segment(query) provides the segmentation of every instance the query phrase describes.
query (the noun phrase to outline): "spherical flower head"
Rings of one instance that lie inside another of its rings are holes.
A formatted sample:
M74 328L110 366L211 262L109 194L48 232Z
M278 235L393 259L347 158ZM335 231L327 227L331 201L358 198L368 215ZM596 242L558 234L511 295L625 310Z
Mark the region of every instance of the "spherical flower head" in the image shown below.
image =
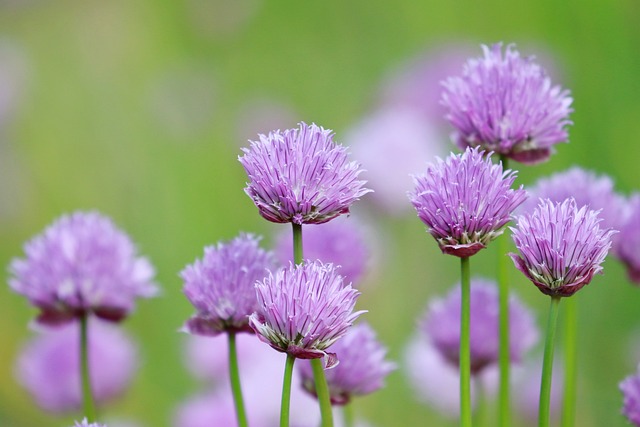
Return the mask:
M369 394L383 387L386 376L397 367L394 363L385 360L387 350L377 339L375 331L366 323L360 323L350 329L344 337L336 342L331 348L336 354L340 361L336 367L325 372L331 401L335 405L343 405L349 403L352 397ZM310 362L297 365L301 374L303 388L312 395L316 397L316 390L312 368Z
M452 154L445 160L438 158L436 163L429 165L425 175L414 177L415 189L413 193L409 193L409 197L420 218L429 228L429 232L437 241L443 253L467 258L475 254L503 232L503 228L510 220L510 214L526 199L526 193L521 187L515 190L511 188L516 176L515 172L508 170L504 172L501 164L493 164L489 155L478 149L467 148L463 154Z
M300 123L299 128L272 132L267 135L259 135L259 141L251 141L251 147L242 149L245 155L238 157L250 180L245 189L246 194L251 198L264 218L275 223L316 224L324 223L342 214L347 214L352 203L371 190L364 188L365 181L357 179L362 170L359 164L348 160L346 148L333 142L333 131L314 125Z
M626 266L629 279L636 284L640 284L640 194L635 194L629 200L627 206L627 217L622 221L619 238L615 242L614 250L616 255Z
M544 70L530 58L522 58L512 45L508 45L503 55L502 43L488 47L483 45L484 57L468 60L461 77L451 77L443 82L444 89L441 101L448 111L446 118L455 128L454 140L460 148L479 146L520 162L531 164L547 160L550 156L554 145L568 140L566 127L572 122L567 118L571 112L572 99L567 91L553 85Z
M250 316L250 325L261 340L280 352L284 352L297 358L309 359L326 357L324 362L328 368L338 363L335 354L324 352L327 348L344 335L353 323L364 311L353 312L356 300L360 293L349 285L345 285L342 278L332 264L325 264L320 261L309 262L299 265L290 264L288 268L284 268L268 275L262 282L257 282L255 286L259 305L258 311Z
M12 276L9 283L13 290L26 296L30 302L41 310L38 322L46 324L57 324L92 313L106 320L120 321L133 309L135 297L152 297L158 292L153 282L154 269L146 258L136 256L136 249L127 235L116 227L110 219L96 212L77 212L62 217L25 245L26 259L13 259L8 270Z
M624 401L622 412L629 422L636 426L640 426L640 372L626 378L618 385L623 395Z
M82 407L82 396L80 382L80 363L78 351L80 338L79 326L75 322L60 327L45 329L41 334L30 341L20 352L16 365L16 374L19 382L34 398L37 404L45 410L57 413L73 411ZM91 318L88 329L88 347L90 376L95 400L100 404L119 396L127 389L137 368L137 351L135 345L122 329L111 324Z
M493 363L497 363L499 356L499 301L497 287L493 281L473 277L470 290L471 299L470 314L470 343L471 369L473 373L477 373ZM452 365L458 366L459 362L461 295L460 287L458 284L445 298L432 300L420 324L424 336L433 344ZM534 317L515 295L511 295L509 302L509 337L510 357L512 362L519 362L525 353L535 345L538 339L538 332Z
M197 260L182 271L181 276L184 281L184 293L197 310L197 314L190 318L184 327L185 331L194 334L213 336L223 332L252 332L248 325L248 316L258 309L254 285L256 281L263 279L274 264L273 254L259 247L260 238L249 234L242 234L228 243L219 243L215 246L206 247L203 259Z
M541 201L539 206L530 214L519 216L517 227L511 227L513 240L521 255L513 253L509 254L517 268L545 294L556 297L566 297L572 295L590 282L595 274L602 271L602 264L611 246L611 237L615 231L599 228L600 219L597 211L592 210L585 206L578 208L573 197L557 204L547 199Z
M316 259L333 264L340 267L339 272L347 282L357 282L363 274L370 255L365 240L362 230L352 221L353 217L343 217L323 225L306 227L304 231L303 246L303 252L308 259ZM293 241L291 229L287 229L277 239L275 251L278 259L283 265L293 260Z
M89 423L85 417L82 421L83 422L78 422L76 421L72 427L108 427L104 424L96 423Z

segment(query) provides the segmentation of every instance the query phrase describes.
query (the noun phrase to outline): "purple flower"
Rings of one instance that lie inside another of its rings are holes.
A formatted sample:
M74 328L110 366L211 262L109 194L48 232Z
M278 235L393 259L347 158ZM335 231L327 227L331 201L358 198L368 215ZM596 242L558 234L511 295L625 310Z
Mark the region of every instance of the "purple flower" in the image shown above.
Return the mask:
M377 340L375 332L367 323L360 323L350 329L344 337L336 342L332 348L341 362L334 368L326 371L325 374L332 404L341 405L349 403L352 396L357 396L369 394L383 387L386 376L397 367L394 363L385 360L387 349ZM316 389L311 364L307 361L298 365L302 380L303 388L312 395L316 396Z
M497 363L499 356L499 303L497 287L494 282L474 277L471 283L470 332L471 371L476 374L493 363ZM420 326L425 336L452 365L459 366L461 293L459 284L443 299L435 299L431 301ZM519 362L524 354L537 343L538 332L533 315L529 311L515 296L511 294L509 304L509 313L510 357L513 362Z
M522 58L512 45L508 45L503 55L502 44L498 43L491 47L483 46L484 57L468 60L461 77L451 77L443 82L442 104L449 110L446 117L456 130L453 139L461 149L478 146L523 163L537 163L549 159L554 145L567 140L568 134L565 127L571 123L567 116L572 112L569 92L553 85L545 71L530 58Z
M280 352L284 352L298 358L309 359L326 357L326 366L330 367L338 363L335 354L323 351L345 334L355 319L366 311L353 312L356 300L360 293L349 285L344 285L342 277L336 273L334 266L317 261L309 261L302 265L294 265L278 270L275 274L271 273L261 282L256 283L256 291L259 303L259 310L250 316L250 325L261 340Z
M521 256L514 253L509 254L517 268L546 295L563 297L570 296L592 281L593 275L602 271L602 264L611 246L611 236L616 231L601 229L599 225L600 219L597 212L583 206L579 210L573 198L560 203L555 203L549 200L543 200L533 213L520 216L516 228L511 227L513 240Z
M19 382L28 390L39 406L48 411L57 413L81 409L82 399L80 384L80 365L78 352L79 344L79 326L75 323L71 323L57 328L47 329L40 335L30 341L22 350L16 363L16 374ZM89 321L88 338L89 365L94 397L99 404L121 395L127 388L137 367L137 351L130 338L120 329L111 324L93 318Z
M635 375L630 376L624 379L619 385L619 387L623 395L624 401L622 412L628 420L630 422L636 426L640 426L640 372Z
M38 322L46 324L60 323L92 313L106 320L120 321L133 309L135 297L152 297L158 292L152 281L154 269L146 258L136 256L136 249L127 235L115 227L110 219L96 212L77 212L60 218L39 235L25 245L26 259L13 259L8 270L13 277L8 281L13 290L26 296L30 302L41 310Z
M329 223L318 226L311 226L304 228L303 251L306 258L328 262L340 267L339 272L346 282L357 282L363 274L369 257L369 253L361 230L354 221L350 218L337 219ZM293 261L293 239L291 230L285 230L277 240L275 251L280 262L284 264Z
M362 171L359 164L349 161L345 147L333 143L333 132L317 126L300 123L298 129L271 132L268 136L259 135L259 141L252 141L250 148L243 148L244 156L238 157L250 180L245 189L246 194L252 199L264 218L275 223L318 224L326 222L342 214L347 214L352 203L371 190L364 188L365 181L358 180L358 176Z
M415 191L408 195L417 212L419 217L429 228L429 232L437 241L443 253L463 257L472 256L503 232L503 227L509 222L512 211L526 199L526 193L521 187L516 190L510 189L516 176L514 171L504 171L501 164L493 165L490 156L479 150L467 148L464 153L456 155L452 153L446 160L438 158L436 164L429 164L426 175L414 177Z
M89 423L85 417L82 421L83 422L78 422L76 421L72 427L107 427L106 425L98 423Z
M640 193L632 196L627 205L627 215L620 228L620 236L616 241L614 249L616 255L626 266L629 279L635 283L640 284Z
M197 314L188 320L184 328L188 333L212 336L226 331L231 332L252 331L248 324L248 316L258 308L254 286L255 282L264 278L268 270L274 266L273 254L259 247L259 238L249 234L243 234L227 243L219 243L215 246L206 247L203 260L196 260L194 264L188 266L180 273L184 283L184 293L197 310Z

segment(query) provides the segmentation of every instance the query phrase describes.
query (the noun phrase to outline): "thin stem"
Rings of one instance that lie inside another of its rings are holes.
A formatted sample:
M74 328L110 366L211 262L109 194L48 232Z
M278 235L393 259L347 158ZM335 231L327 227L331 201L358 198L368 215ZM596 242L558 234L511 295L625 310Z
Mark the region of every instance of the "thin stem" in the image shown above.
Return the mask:
M472 423L471 393L470 380L470 269L468 256L461 258L461 309L460 354L459 360L460 378L460 418L462 427L470 427Z
M498 251L498 260L497 264L498 270L499 300L499 399L499 427L508 427L511 425L510 418L510 347L509 324L509 271L508 267L509 259L506 255L508 250L507 228L504 235L499 238L497 243ZM508 158L501 154L500 159L504 170L508 169Z
M475 409L473 415L473 421L476 426L483 426L486 412L486 400L485 385L483 380L481 376L477 375L474 377L475 385Z
M550 395L551 387L554 349L554 345L558 313L559 309L560 297L551 297L545 344L543 364L540 393L539 410L539 427L548 427L550 422Z
M316 386L316 393L320 405L321 415L321 427L333 427L333 417L328 386L326 380L322 363L322 359L319 358L310 360L313 371L314 379Z
M291 355L287 353L283 382L281 405L280 423L280 427L289 427L290 400L292 375L295 358Z
M248 424L244 404L240 380L236 344L236 335L233 331L228 333L229 369L229 373L232 390L235 406L237 422L239 427L247 427Z
M564 315L563 313L564 321L564 354L565 358L564 373L565 374L562 419L562 427L573 427L575 422L576 387L577 377L577 304L575 298L570 298L565 304Z
M292 223L293 227L293 240L294 260L294 264L298 265L303 263L302 229L302 225L298 224Z
M84 415L89 422L96 422L96 413L94 400L92 392L91 381L89 372L88 337L88 318L86 314L83 314L80 318L80 353L81 385L83 400L83 407Z
M342 409L344 424L343 422L344 427L354 427L354 416L353 405L350 403L348 403L344 405L343 404Z

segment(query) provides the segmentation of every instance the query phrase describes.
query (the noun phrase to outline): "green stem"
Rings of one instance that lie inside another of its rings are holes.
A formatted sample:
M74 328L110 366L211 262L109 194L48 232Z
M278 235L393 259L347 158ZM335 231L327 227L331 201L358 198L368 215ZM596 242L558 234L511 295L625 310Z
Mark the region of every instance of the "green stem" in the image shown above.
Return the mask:
M498 268L499 304L499 403L499 421L498 425L501 427L510 427L510 347L509 324L509 272L508 267L509 259L506 255L508 251L507 229L504 234L499 238L497 243L498 251L498 260L497 264ZM504 170L508 169L508 158L501 154L500 159Z
M353 405L350 403L348 403L344 405L343 404L342 408L344 423L343 422L344 427L354 427L354 416Z
M92 392L91 381L89 372L88 339L88 316L85 314L80 317L80 353L81 385L83 400L83 407L84 415L89 422L96 422L96 414L95 405Z
M460 379L460 418L462 427L470 427L472 423L471 393L470 380L470 269L468 256L461 258L461 308L460 355L459 359Z
M289 427L290 400L291 388L292 373L295 360L295 357L287 353L283 382L281 405L280 423L280 427Z
M485 386L481 376L474 377L475 385L475 409L473 415L473 421L476 426L482 426L484 423L486 403L486 399Z
M551 297L545 344L543 364L540 393L539 410L539 427L548 427L550 422L550 395L551 387L554 349L554 345L558 313L559 309L560 297Z
M294 260L294 264L298 265L303 263L302 229L302 225L298 224L292 223L293 227L293 240Z
M563 411L562 409L562 427L573 427L575 422L576 387L577 377L577 304L575 298L570 298L565 304L564 315L563 313L564 321L564 354L565 358L564 373L565 377L564 382Z
M240 380L236 344L236 335L233 331L228 333L229 369L229 373L235 406L237 422L239 427L248 427L247 419L244 404Z
M333 427L333 417L329 391L322 363L322 358L310 360L313 371L314 379L316 386L316 393L320 406L322 422L321 423L321 427Z

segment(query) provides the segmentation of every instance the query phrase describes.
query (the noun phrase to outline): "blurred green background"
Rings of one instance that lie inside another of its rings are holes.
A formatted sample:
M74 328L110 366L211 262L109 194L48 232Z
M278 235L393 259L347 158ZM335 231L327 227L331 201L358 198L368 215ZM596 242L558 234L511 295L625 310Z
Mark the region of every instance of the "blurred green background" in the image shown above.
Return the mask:
M279 110L293 126L300 119L336 130L337 138L371 109L383 80L396 67L427 51L453 42L466 46L478 56L480 43L516 42L525 54L552 54L562 81L574 98L570 144L560 146L548 164L520 168L519 183L529 184L544 175L577 164L612 176L625 194L640 188L637 165L640 158L640 3L636 1L459 1L447 2L336 0L297 2L262 0L108 0L0 0L0 41L16 64L15 97L0 130L0 266L21 255L23 242L39 232L57 216L78 209L96 209L108 215L134 239L156 267L163 296L143 302L123 326L141 341L141 369L129 393L105 410L148 426L169 426L175 406L197 389L182 363L182 336L175 331L193 311L182 293L178 272L202 253L203 245L232 237L242 230L272 236L277 227L264 221L243 191L246 177L237 159L239 149L258 129L252 122L256 111ZM605 265L606 274L576 296L580 303L578 426L626 426L620 414L621 397L616 384L635 370L640 357L640 291L629 284L623 268L613 259ZM390 348L390 358L401 361L402 349L429 297L445 292L457 279L458 260L443 256L414 214L388 219L376 218L383 250L358 307L370 310L366 317ZM51 417L34 407L27 393L17 385L13 371L16 352L31 334L26 326L35 313L23 298L0 286L0 425L12 427L67 426L74 417ZM456 425L414 400L402 372L393 373L384 390L355 402L356 412L380 426ZM514 289L536 311L540 325L544 324L548 300L513 270ZM472 271L493 275L496 255L490 248L472 259Z

